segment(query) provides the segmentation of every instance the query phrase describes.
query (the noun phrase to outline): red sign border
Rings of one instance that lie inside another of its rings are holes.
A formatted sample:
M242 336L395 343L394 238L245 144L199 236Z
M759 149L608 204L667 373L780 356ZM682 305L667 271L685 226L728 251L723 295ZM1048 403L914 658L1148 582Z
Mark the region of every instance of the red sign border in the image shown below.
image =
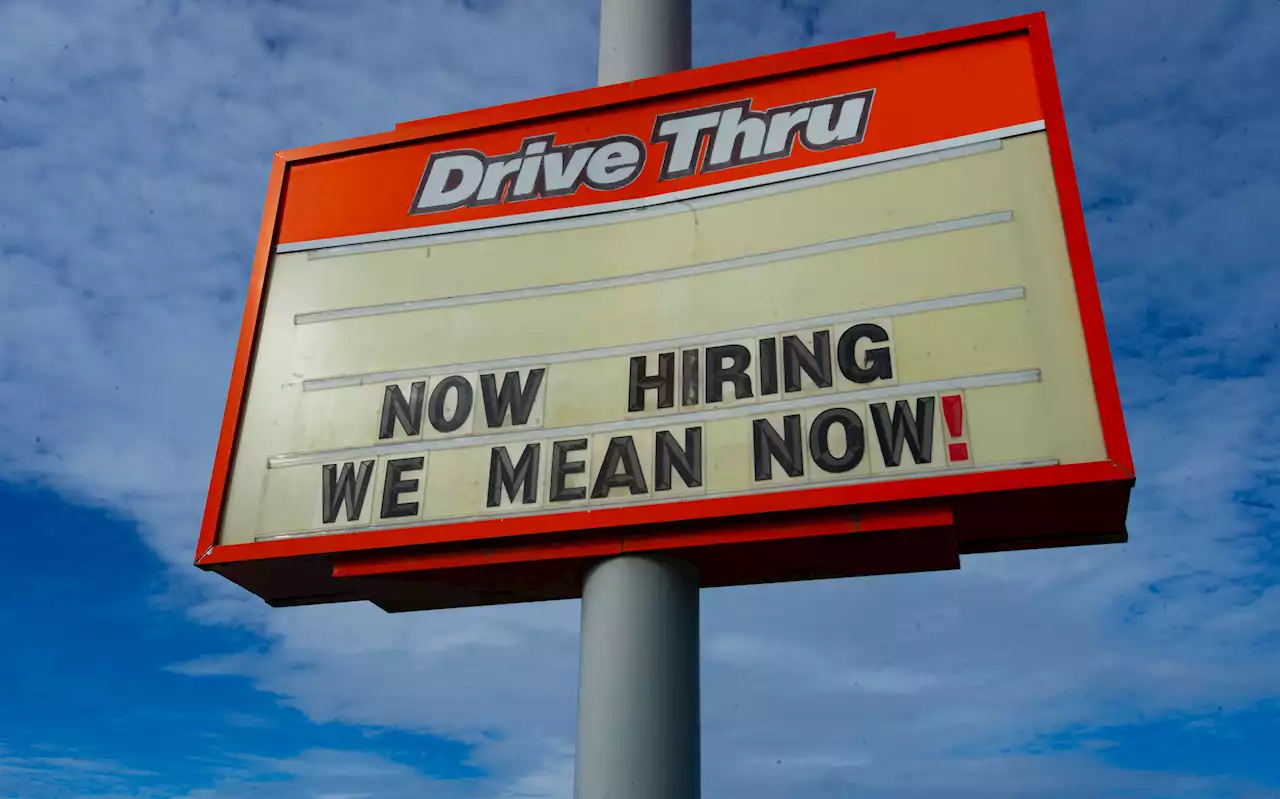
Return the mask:
M1038 13L903 38L888 33L571 93L399 124L394 131L276 153L273 164L219 440L195 558L195 564L205 569L242 562L334 556L491 539L511 541L511 537L706 520L857 505L936 500L975 494L1097 484L1132 486L1134 471L1075 174L1045 16ZM888 483L858 484L684 502L527 516L222 545L216 543L262 310L267 272L275 242L289 168L298 164L440 137L590 110L825 67L869 61L999 37L1029 35L1035 76L1044 112L1046 131L1107 457L1103 462L917 478Z

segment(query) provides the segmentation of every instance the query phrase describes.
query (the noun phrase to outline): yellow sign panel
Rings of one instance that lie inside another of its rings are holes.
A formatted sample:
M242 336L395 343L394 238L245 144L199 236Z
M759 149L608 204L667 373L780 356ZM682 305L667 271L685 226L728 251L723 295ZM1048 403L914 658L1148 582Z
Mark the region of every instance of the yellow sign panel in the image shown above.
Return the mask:
M223 543L470 520L493 515L553 513L939 474L1097 461L1106 458L1045 135L1033 131L881 164L726 192L650 209L404 241L361 244L275 256L224 517Z

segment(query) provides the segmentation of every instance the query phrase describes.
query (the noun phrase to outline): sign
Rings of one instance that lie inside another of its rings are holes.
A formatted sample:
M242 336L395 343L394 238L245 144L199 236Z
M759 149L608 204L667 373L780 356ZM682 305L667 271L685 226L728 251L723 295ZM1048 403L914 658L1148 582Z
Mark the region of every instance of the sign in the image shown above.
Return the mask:
M367 598L395 610L575 596L590 559L625 551L673 552L697 562L706 585L957 567L961 552L1122 540L1132 469L1043 20L1038 15L904 39L885 35L399 126L394 132L277 155L197 560L279 605Z

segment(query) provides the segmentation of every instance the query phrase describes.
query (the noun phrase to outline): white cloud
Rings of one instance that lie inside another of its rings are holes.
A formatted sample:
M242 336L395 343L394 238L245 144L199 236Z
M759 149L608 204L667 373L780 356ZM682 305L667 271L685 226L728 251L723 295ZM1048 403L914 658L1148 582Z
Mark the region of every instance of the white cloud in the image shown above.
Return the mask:
M175 595L201 623L244 626L265 637L266 649L181 665L191 675L242 674L314 719L417 729L469 741L493 781L443 784L369 753L310 751L293 760L255 761L196 797L570 795L578 627L575 602L390 617L364 605L272 610L190 565L271 150L387 128L405 119L590 85L594 58L593 3L420 3L126 4L28 2L0 5L0 198L0 476L33 480L133 517L180 580ZM1090 751L1029 755L1035 737L1069 726L1133 723L1153 714L1239 707L1279 694L1271 541L1278 452L1275 347L1278 233L1266 210L1280 207L1280 189L1263 177L1280 169L1280 109L1267 77L1280 71L1274 44L1280 13L1274 4L1115 4L1101 0L1050 6L1073 139L1140 469L1129 546L972 557L959 572L704 592L704 760L708 796L935 796L1260 795L1250 785L1109 769ZM903 34L1027 9L1028 3L773 4L701 2L695 32L700 64L897 27Z
M42 799L68 799L89 794L98 799L111 799L128 795L143 799L157 795L145 789L137 789L134 785L139 779L157 776L152 772L130 768L115 761L62 755L58 756L15 755L0 747L0 796L17 798L38 797Z
M240 758L241 765L221 776L213 786L192 791L173 799L364 799L368 797L427 797L434 799L465 796L473 786L467 780L447 780L427 778L411 767L368 753L326 749L310 749L293 758L261 758L246 756Z

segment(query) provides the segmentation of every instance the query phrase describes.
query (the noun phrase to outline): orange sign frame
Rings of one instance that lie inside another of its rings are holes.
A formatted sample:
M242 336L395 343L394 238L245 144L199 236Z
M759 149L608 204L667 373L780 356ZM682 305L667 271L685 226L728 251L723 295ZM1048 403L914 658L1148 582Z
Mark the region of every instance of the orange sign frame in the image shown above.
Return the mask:
M274 162L195 564L223 574L276 605L369 599L391 611L577 596L581 569L596 558L628 551L675 552L699 564L705 586L957 567L960 553L1126 540L1125 519L1134 472L1085 229L1045 19L1037 14L905 38L887 34L399 125L391 132L278 153ZM784 169L802 170L853 156L869 158L997 129L1041 124L1046 132L1107 457L1103 461L661 504L608 508L577 514L548 514L235 544L218 544L218 534L273 252L399 237L642 205L665 193L693 193L778 174L780 164L768 161L663 180L662 156L650 138L657 114L751 98L750 110L761 111L835 93L828 87L850 71L875 92L871 105L876 124L851 148L793 148ZM647 143L648 155L634 180L616 189L458 207L429 214L411 212L430 154L467 148L487 153L517 153L530 135L555 132L553 146L624 133Z

